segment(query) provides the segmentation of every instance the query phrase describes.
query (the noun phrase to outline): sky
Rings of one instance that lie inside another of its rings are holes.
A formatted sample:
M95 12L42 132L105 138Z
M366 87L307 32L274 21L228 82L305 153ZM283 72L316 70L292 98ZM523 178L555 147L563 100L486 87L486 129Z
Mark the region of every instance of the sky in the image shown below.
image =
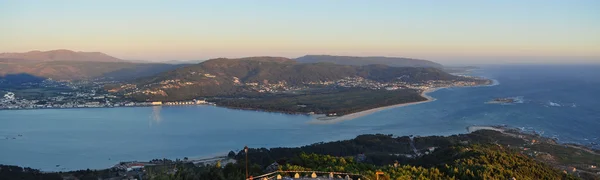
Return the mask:
M200 60L220 57L279 56L294 58L308 54L328 54L333 55L406 57L428 59L443 63L577 63L600 62L600 0L456 0L450 1L428 0L361 0L357 1L311 0L180 1L128 0L79 1L43 0L0 0L0 52L23 52L38 50L68 49L78 51L103 52L122 59L159 61L176 60Z

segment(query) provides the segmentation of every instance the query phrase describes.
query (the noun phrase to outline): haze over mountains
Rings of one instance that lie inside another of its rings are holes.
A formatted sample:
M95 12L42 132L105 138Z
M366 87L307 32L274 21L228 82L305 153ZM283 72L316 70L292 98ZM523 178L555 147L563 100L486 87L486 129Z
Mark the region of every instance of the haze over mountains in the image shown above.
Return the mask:
M423 67L444 68L441 64L426 60L406 58L394 57L383 57L379 56L365 57L341 56L320 55L308 55L297 58L296 57L296 61L303 63L307 63L328 62L338 64L359 66L377 64L386 65L394 67Z
M60 80L76 80L100 78L123 80L128 80L155 75L192 64L188 63L154 63L127 61L99 52L79 52L62 49L57 50L45 51L33 51L21 53L0 53L0 76L8 74L20 74L24 73L45 78L50 78ZM431 61L406 58L369 57L333 56L327 55L308 55L296 59L282 58L268 58L262 57L240 58L247 60L254 60L277 59L281 62L310 64L317 63L330 63L340 65L362 66L380 64L395 67L423 67L442 68L442 65ZM228 60L224 58L210 60L210 64L216 60ZM319 64L319 66L327 67L332 65ZM328 69L323 69L318 72L323 73ZM230 58L226 64L233 62ZM240 71L232 69L230 71Z
M132 79L155 74L182 66L178 65L157 63L140 63L130 62L98 52L77 52L69 50L53 50L49 51L32 51L24 53L0 53L0 77L9 74L20 74L24 73L45 78L50 78L58 80L76 80L100 78L117 79Z
M0 59L24 60L33 61L66 61L99 62L123 62L123 60L116 58L100 52L75 52L70 50L60 49L59 50L41 51L33 51L22 53L0 53Z

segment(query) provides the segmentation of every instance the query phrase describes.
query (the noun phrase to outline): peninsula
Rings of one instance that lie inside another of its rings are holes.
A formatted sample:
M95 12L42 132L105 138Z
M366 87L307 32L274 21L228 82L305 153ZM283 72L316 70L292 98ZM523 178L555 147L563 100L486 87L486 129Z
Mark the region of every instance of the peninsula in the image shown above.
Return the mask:
M330 56L304 56L297 59L278 57L253 57L234 59L221 58L208 60L197 64L168 65L158 64L139 64L123 61L101 53L88 53L63 50L45 52L5 53L2 57L8 66L41 67L59 74L28 74L33 72L12 68L12 72L0 72L9 73L0 78L0 95L6 95L0 102L0 109L82 108L91 108L211 104L230 108L300 114L317 114L325 117L318 119L328 119L337 118L346 119L363 115L383 109L431 101L424 94L437 88L474 86L490 84L491 80L461 75L452 75L440 69L441 65L430 61L405 58ZM77 71L95 72L84 76L69 76L74 73L51 70L54 66L41 66L40 63L65 63L70 64L79 64ZM117 69L114 63L130 63L134 69Z
M241 109L259 110L298 114L322 114L328 116L340 116L372 109L401 104L428 101L421 94L427 90L446 87L457 87L474 86L491 84L490 80L476 77L452 75L434 67L394 67L385 65L375 64L360 66L337 64L327 62L299 63L292 59L277 57L250 57L237 59L213 59L194 65L187 66L148 77L106 86L105 90L132 100L142 102L169 102L188 101L194 99L200 99L214 103L219 106Z

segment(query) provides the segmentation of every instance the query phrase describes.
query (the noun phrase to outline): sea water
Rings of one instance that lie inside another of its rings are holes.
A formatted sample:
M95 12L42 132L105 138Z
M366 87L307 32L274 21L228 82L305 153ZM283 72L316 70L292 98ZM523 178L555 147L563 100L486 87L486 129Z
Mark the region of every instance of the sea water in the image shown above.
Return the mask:
M438 100L432 102L385 110L351 120L333 124L314 124L311 116L228 109L214 106L179 106L67 109L15 110L0 111L0 164L25 166L50 171L58 171L107 168L121 161L148 160L159 158L199 158L226 154L229 150L238 151L246 145L253 147L299 146L319 142L349 139L361 134L381 133L399 135L446 135L466 133L466 127L473 125L506 125L532 131L555 138L564 143L576 143L589 146L593 143L600 143L600 74L600 66L554 65L506 66L487 66L471 74L496 79L500 84L493 86L442 89L429 94ZM486 104L493 98L518 97L521 101L510 104Z

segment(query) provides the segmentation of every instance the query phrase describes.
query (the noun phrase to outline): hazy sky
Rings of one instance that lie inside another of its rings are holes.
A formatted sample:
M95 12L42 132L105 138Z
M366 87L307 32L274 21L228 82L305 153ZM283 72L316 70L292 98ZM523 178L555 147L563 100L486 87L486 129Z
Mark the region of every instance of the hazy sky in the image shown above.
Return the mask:
M308 54L367 55L397 56L432 59L442 63L459 62L493 63L498 62L567 62L600 62L600 0L500 0L492 1L388 0L339 1L319 0L280 0L230 1L226 0L196 1L161 1L139 0L100 1L16 0L12 1L0 0L0 52L21 52L36 50L69 49L79 51L99 51L124 59L157 60L182 60L265 55L275 56L296 57Z

